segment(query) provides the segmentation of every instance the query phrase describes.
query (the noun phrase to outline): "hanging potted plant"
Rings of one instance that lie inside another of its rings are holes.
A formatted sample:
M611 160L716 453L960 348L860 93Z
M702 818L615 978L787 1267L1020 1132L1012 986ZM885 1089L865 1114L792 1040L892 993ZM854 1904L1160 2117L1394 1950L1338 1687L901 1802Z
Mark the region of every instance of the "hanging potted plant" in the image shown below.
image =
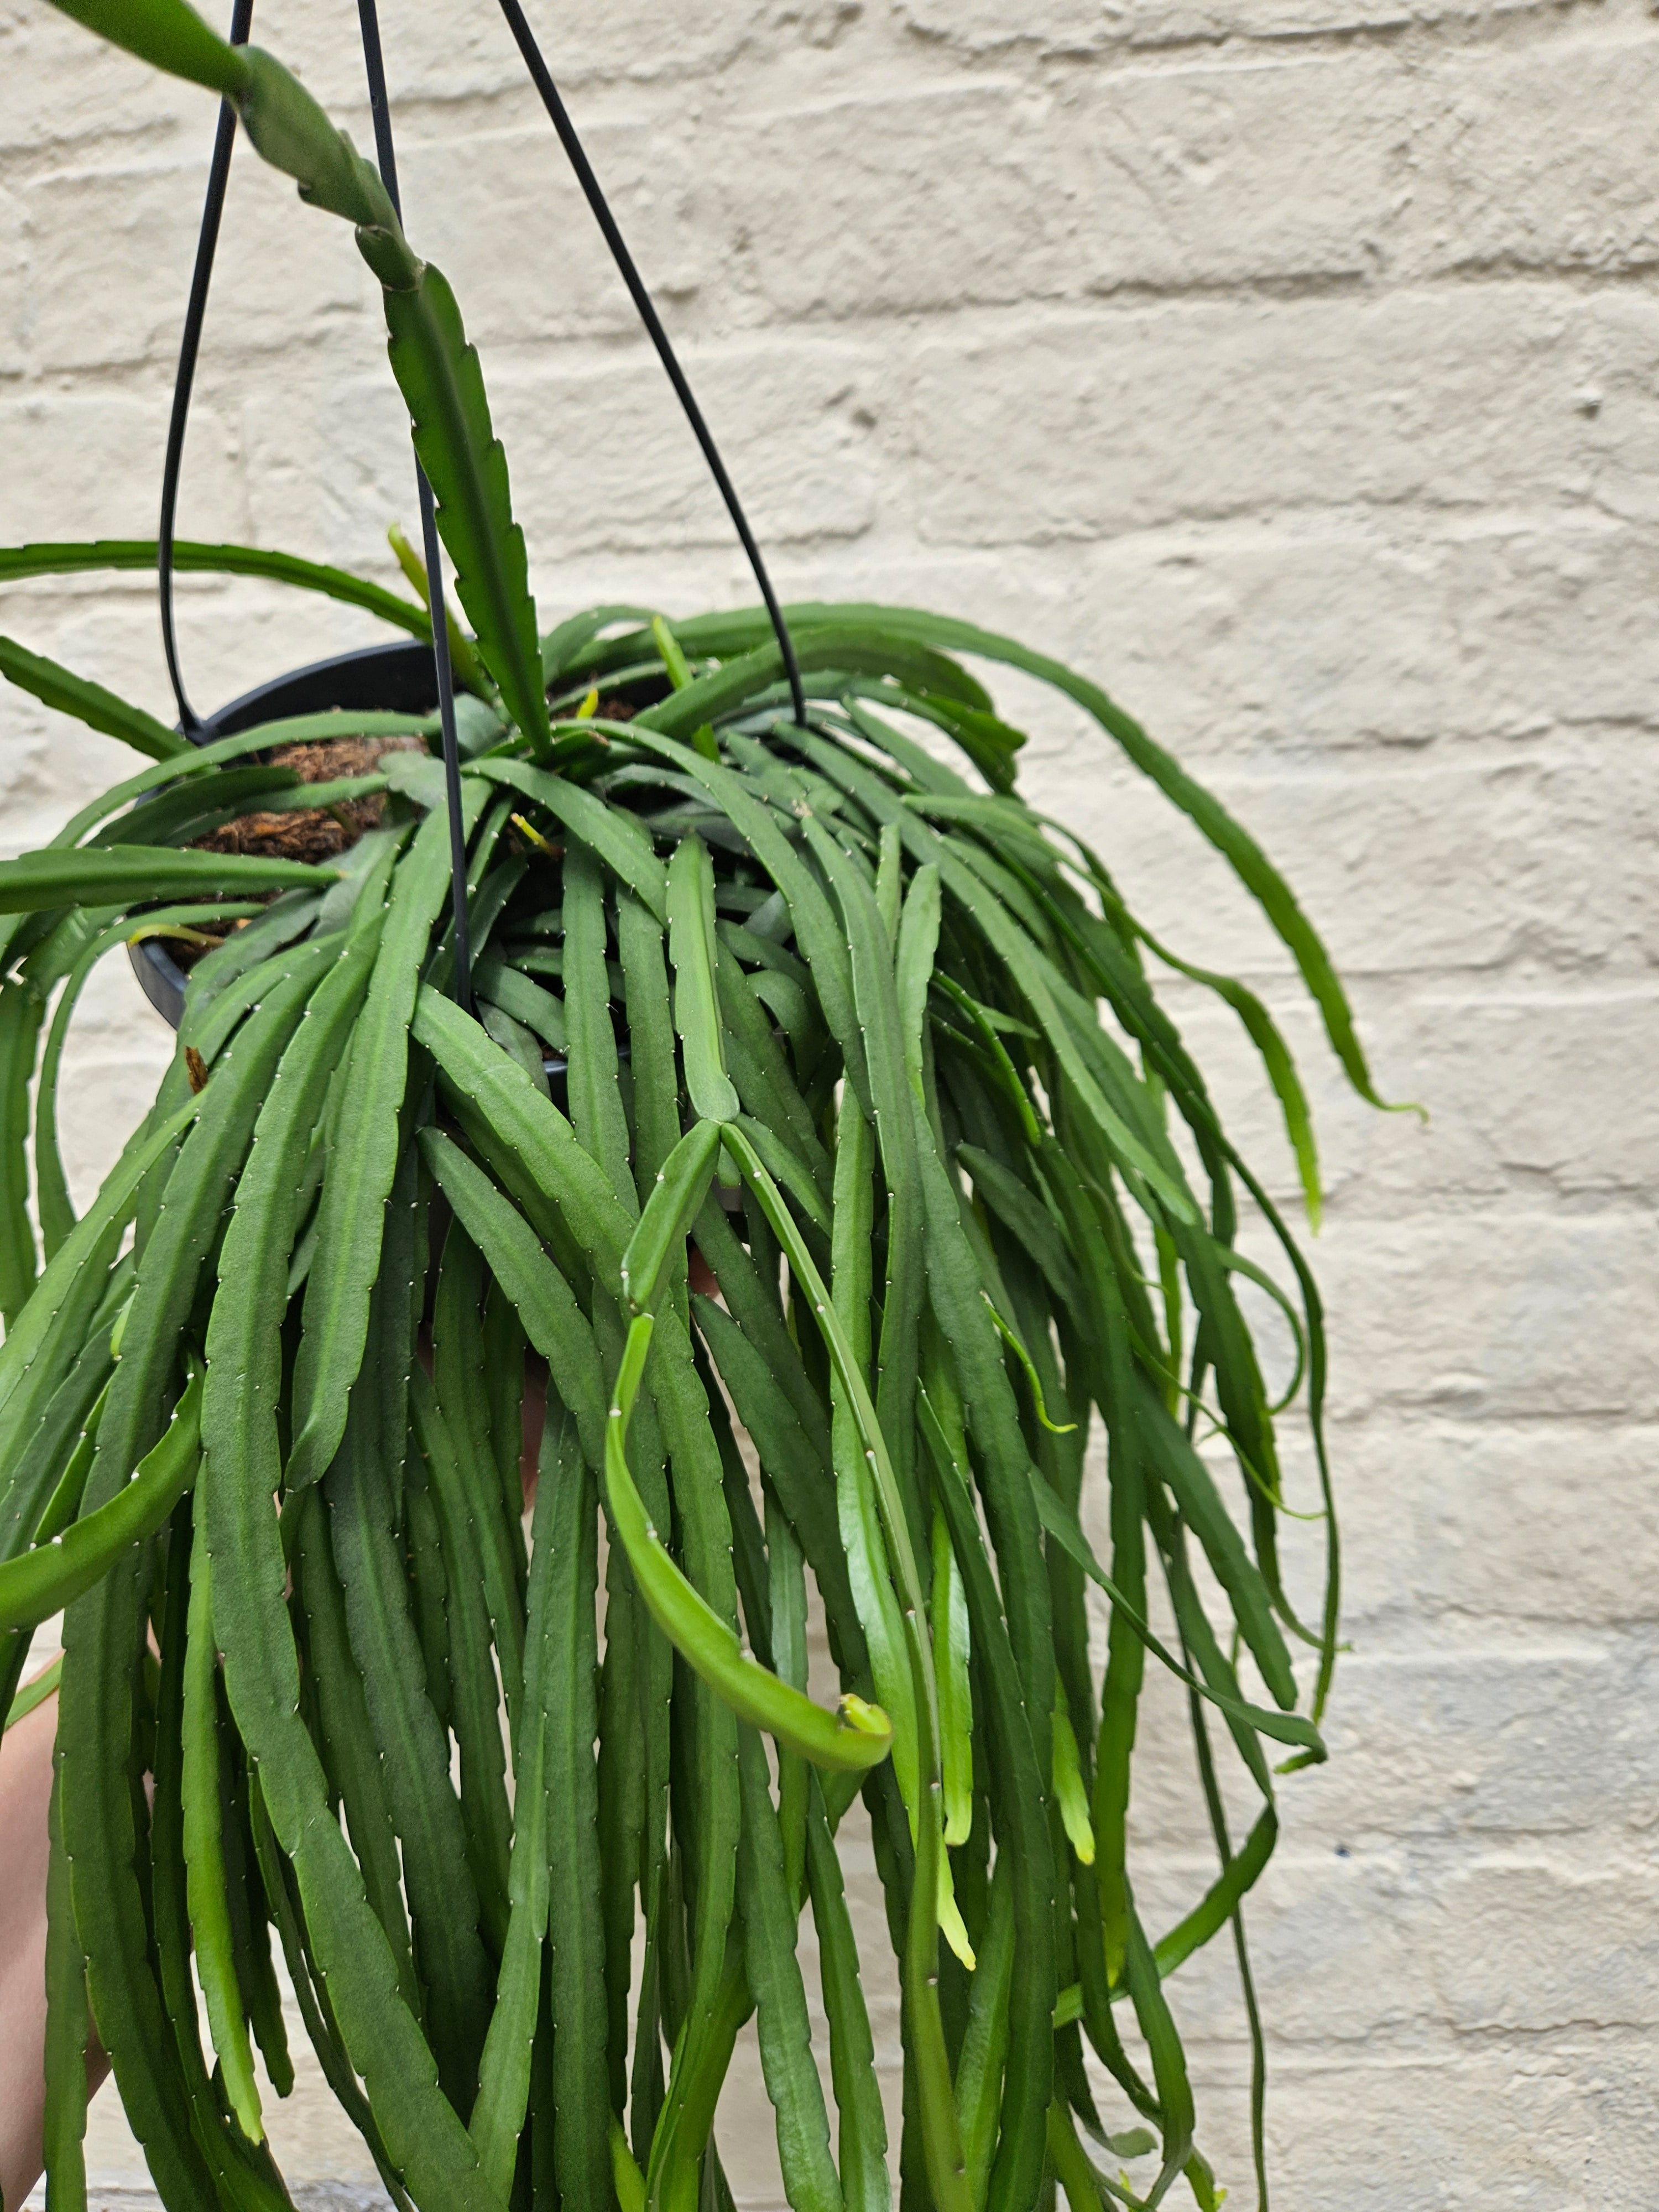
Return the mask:
M1316 1213L1319 1178L1304 1092L1273 1019L1242 984L1188 967L1136 922L1100 857L1018 796L1016 732L968 664L1024 671L1073 699L1224 855L1291 951L1349 1079L1374 1097L1346 1002L1316 934L1252 839L1090 680L964 622L889 606L777 605L729 484L612 224L611 236L755 559L763 607L680 619L602 606L540 630L479 366L446 282L404 236L377 52L368 40L380 162L367 162L271 55L216 36L179 0L58 0L94 30L223 99L218 190L235 122L312 204L347 220L378 282L422 473L427 605L283 555L161 543L161 567L252 568L380 611L421 641L301 673L180 732L7 641L5 675L151 757L36 851L0 866L0 1710L12 1709L32 1627L67 1606L53 1791L45 2158L53 2206L80 2204L88 2051L95 2034L167 2207L264 2212L289 2200L266 2145L255 2047L278 2096L291 2081L273 1959L279 1948L321 2067L399 2206L681 2212L730 2203L711 2124L738 2034L752 2014L794 2212L887 2212L894 2159L907 2205L1026 2212L1058 2184L1073 2209L1222 2194L1202 2154L1170 1977L1240 1914L1277 1837L1276 1773L1317 1760L1337 1632L1337 1551L1321 1427L1325 1350L1316 1286L1287 1226L1227 1135L1145 956L1220 994L1259 1048ZM126 943L179 1039L153 1108L83 1216L72 1213L55 1138L56 1073L76 996L95 960ZM1160 1934L1139 1912L1127 1831L1139 1694L1149 1665L1186 1686L1219 1866L1188 1912ZM836 1837L862 1795L903 1995L904 2124L890 2147ZM1329 1561L1322 1611L1304 1626L1279 1576L1278 1424L1296 1401L1312 1431ZM1297 1348L1291 1391L1271 1403L1238 1285L1272 1297ZM1097 1558L1078 1516L1090 1423L1105 1432L1110 1548ZM3 574L155 560L154 545L16 548ZM798 1932L809 1908L819 1951L830 2100L811 2050ZM515 0L502 6L602 221L610 219ZM1247 1837L1229 1834L1215 1764L1228 1742L1261 1801ZM821 1608L839 1699L808 1693L809 1608ZM1284 1285L1237 1248L1241 1204L1278 1240ZM1109 1615L1103 1673L1090 1657L1089 1586ZM440 542L471 635L443 613ZM523 1537L525 1439L539 1480Z

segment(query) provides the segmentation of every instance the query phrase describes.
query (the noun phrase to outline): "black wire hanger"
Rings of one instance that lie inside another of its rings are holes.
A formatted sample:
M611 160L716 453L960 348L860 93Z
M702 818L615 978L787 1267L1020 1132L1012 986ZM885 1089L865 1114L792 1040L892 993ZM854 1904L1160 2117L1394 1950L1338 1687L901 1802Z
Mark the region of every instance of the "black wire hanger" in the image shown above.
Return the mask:
M765 563L733 483L518 0L500 0L501 10L584 194L705 459L749 562L778 643L797 722L805 724L806 703L795 650ZM236 113L228 100L222 102L179 350L165 458L157 551L158 589L164 653L183 732L191 736L204 726L185 694L177 649L173 611L174 538L184 441L234 140ZM465 842L462 823L453 681L442 592L441 555L431 492L423 471L416 470L450 822L456 997L464 1006L471 1001ZM395 207L400 207L376 0L359 0L360 25L380 171ZM247 42L253 0L234 0L229 41Z

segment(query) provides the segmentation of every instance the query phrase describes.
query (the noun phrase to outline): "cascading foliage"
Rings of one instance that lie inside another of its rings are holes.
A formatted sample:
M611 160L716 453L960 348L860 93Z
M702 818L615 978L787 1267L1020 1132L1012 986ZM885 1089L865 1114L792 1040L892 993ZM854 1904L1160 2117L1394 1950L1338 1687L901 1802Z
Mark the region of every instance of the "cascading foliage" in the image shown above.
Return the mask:
M308 715L193 749L142 711L4 640L3 673L155 761L0 873L0 1711L12 1705L33 1626L67 1605L53 1811L46 2159L54 2212L84 2204L85 2049L94 2030L172 2212L265 2212L289 2201L264 2142L261 2095L291 2086L275 1947L325 2073L399 2204L433 2212L701 2212L731 2204L711 2128L737 2036L752 2013L794 2212L886 2212L891 2200L957 2212L1157 2203L1181 2177L1214 2205L1168 1979L1238 1914L1274 1846L1275 1771L1316 1759L1337 1625L1334 1522L1322 1611L1304 1626L1280 1581L1278 1419L1299 1397L1322 1479L1323 1334L1312 1278L1152 988L1146 952L1221 994L1258 1046L1316 1211L1318 1179L1304 1097L1279 1031L1250 993L1153 945L1094 853L1018 796L1014 732L964 662L1012 665L1074 700L1228 858L1292 951L1350 1079L1373 1095L1339 984L1288 890L1249 837L1091 684L1003 638L908 609L807 605L787 611L810 708L798 724L765 617L596 608L540 636L478 368L444 280L411 254L376 179L270 57L227 48L176 0L75 0L68 12L236 100L258 149L352 221L386 290L393 356L485 672L462 773L475 1003L454 1003L442 772L419 750L342 781L306 785L270 752L341 735L437 737L431 720L384 714ZM196 945L177 1051L151 1111L83 1217L71 1208L54 1133L57 1068L78 992L103 953L146 934ZM1128 1835L1138 1708L1149 1662L1185 1684L1218 1870L1174 1927L1149 1929L1138 1910ZM903 2126L890 2147L836 1834L861 1793L903 1994ZM228 820L383 795L384 820L327 867L201 848ZM421 610L337 571L241 548L181 547L179 565L257 569L423 627ZM1297 1352L1291 1394L1268 1402L1241 1281L1271 1296ZM153 547L90 544L0 553L0 576L148 562ZM1110 1546L1097 1558L1078 1512L1092 1421L1104 1431ZM1261 1801L1248 1835L1229 1836L1216 1765L1224 1737ZM798 1935L811 1908L830 2046L813 2053ZM1241 1201L1278 1237L1287 1289L1237 1249ZM808 1621L817 1611L841 1688L834 1709L808 1694ZM528 1437L540 1471L526 1544L520 1466ZM1091 1655L1089 1584L1107 1626L1103 1671Z

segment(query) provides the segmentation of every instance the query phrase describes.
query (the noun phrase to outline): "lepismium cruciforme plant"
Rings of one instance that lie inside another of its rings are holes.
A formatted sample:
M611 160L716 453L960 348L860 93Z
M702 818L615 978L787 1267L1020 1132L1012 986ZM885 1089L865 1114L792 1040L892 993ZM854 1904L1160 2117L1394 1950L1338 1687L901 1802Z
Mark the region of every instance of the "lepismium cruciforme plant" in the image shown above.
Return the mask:
M0 1627L9 1704L33 1625L67 1603L51 1898L48 2169L54 2205L80 2203L86 2040L95 2024L163 2199L178 2212L283 2205L261 2100L290 2083L270 1930L325 2074L400 2205L678 2212L727 2201L711 2123L738 2033L753 2013L795 2212L887 2212L890 2148L835 1833L862 1793L904 1994L903 2202L950 2212L1026 2212L1057 2182L1073 2207L1217 2198L1164 1983L1238 1914L1276 1839L1274 1765L1316 1760L1336 1638L1337 1554L1321 1429L1325 1342L1313 1279L1268 1194L1235 1151L1147 969L1148 939L1096 854L1018 798L1014 732L965 662L1010 665L1069 696L1225 855L1291 951L1351 1081L1374 1095L1343 995L1316 934L1250 837L1091 683L1000 636L914 610L824 604L787 611L810 710L795 721L765 616L596 609L539 637L503 458L449 287L409 246L377 176L276 60L222 44L178 0L62 0L94 30L233 100L257 149L355 230L385 296L392 362L498 712L462 775L477 1007L449 1000L448 842L436 764L409 754L318 790L270 754L342 734L433 737L422 717L315 714L192 750L146 714L7 641L0 668L42 698L153 757L40 852L0 867ZM56 1070L76 996L102 951L147 933L197 944L177 1055L150 1113L84 1217L70 1208L55 1137ZM1219 1869L1183 1917L1154 1938L1135 1902L1127 1815L1147 1655L1186 1685ZM1304 1628L1279 1575L1277 1422L1237 1287L1246 1278L1278 1302L1323 1487L1328 1568L1322 1612ZM206 850L204 836L244 814L377 796L384 821L330 866ZM1280 1102L1311 1212L1320 1190L1305 1097L1271 1015L1241 983L1183 967L1239 1012ZM179 564L254 571L369 606L419 634L422 612L372 584L283 555L192 545ZM150 546L90 544L0 552L0 576L145 562ZM837 2133L811 2045L797 1931L811 1907ZM1090 1423L1104 1429L1110 1537L1103 1562L1079 1519ZM1261 1800L1235 1847L1216 1781L1218 1723ZM520 1459L525 1401L545 1399L532 1542L522 1536ZM807 1694L808 1600L820 1609L842 1693L833 1711ZM1278 1239L1288 1293L1236 1248L1240 1202ZM1108 1619L1103 1678L1091 1662L1089 1583ZM1100 2118L1085 2046L1123 2112Z

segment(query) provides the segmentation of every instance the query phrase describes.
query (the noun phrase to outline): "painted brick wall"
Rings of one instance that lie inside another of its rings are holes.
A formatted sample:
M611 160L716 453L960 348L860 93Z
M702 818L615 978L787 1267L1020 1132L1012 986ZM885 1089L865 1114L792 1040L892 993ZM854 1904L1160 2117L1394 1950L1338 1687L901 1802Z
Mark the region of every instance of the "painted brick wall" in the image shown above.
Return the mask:
M1099 839L1147 921L1190 956L1245 970L1284 1008L1320 1108L1333 1194L1319 1254L1334 1329L1337 1464L1348 1522L1347 1634L1328 1769L1286 1786L1287 1837L1251 1920L1273 2054L1270 2133L1285 2212L1649 2211L1659 2136L1659 1802L1656 1006L1654 694L1659 673L1659 21L1632 0L575 0L537 16L789 592L921 600L980 617L1085 664L1222 793L1286 867L1347 974L1386 1088L1429 1103L1433 1126L1368 1116L1346 1098L1267 933L1215 862L1081 726L1045 712L1027 757L1032 789ZM544 610L619 598L685 609L746 595L724 521L487 0L385 4L411 234L453 273L486 360ZM206 100L98 49L38 0L0 0L0 533L8 540L151 530L167 389L213 118ZM411 514L409 457L368 284L346 235L239 159L189 451L183 526L390 571L381 532ZM368 635L352 616L239 583L182 592L186 666L202 702ZM0 593L3 628L164 709L155 613L143 581L94 579ZM66 1109L83 1189L140 1109L168 1042L113 963L88 1001ZM0 838L36 843L115 769L115 748L12 700L0 725ZM1243 2019L1222 1959L1177 1983L1215 2161L1248 2204ZM258 31L367 141L351 9L341 0L262 0ZM1136 1809L1150 1895L1176 1903L1206 1878L1184 1751L1151 1764ZM1282 1145L1225 1020L1189 1007L1244 1138L1286 1185ZM753 2064L721 2124L746 2202L775 2203ZM315 2106L288 2115L290 2172L318 2185L362 2174ZM140 2179L106 2099L94 2140L111 2205ZM1182 1742L1178 1705L1160 1697L1146 1730Z

